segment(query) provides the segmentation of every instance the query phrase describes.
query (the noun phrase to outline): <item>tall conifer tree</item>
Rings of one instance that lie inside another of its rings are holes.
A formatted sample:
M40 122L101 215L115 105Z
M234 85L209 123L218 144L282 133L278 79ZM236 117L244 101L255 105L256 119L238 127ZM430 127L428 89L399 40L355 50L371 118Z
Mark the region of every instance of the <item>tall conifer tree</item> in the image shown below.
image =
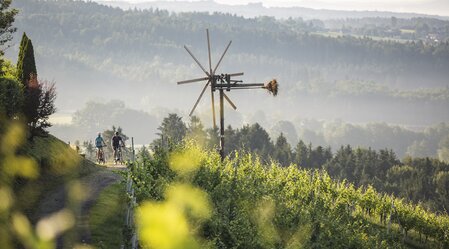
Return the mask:
M22 40L20 45L19 56L17 64L17 68L18 78L25 88L25 91L32 77L37 77L37 72L34 55L34 49L31 40L27 37L26 33L23 33Z
M22 37L19 49L19 53L17 63L17 68L19 68L20 67L18 66L22 64L26 44L28 43L28 38L25 32L24 32L22 36ZM19 75L19 72L18 73Z
M32 131L35 127L36 128L39 117L39 113L40 99L42 92L42 88L39 84L37 78L37 73L32 42L24 32L20 46L19 56L17 66L17 77L21 85L22 83L24 96L23 111L24 116Z

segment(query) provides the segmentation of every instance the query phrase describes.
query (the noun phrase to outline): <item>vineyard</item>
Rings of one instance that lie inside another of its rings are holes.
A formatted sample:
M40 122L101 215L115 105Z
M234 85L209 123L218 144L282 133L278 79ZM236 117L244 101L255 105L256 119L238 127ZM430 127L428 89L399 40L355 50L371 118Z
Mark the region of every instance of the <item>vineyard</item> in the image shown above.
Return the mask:
M299 169L294 165L287 167L280 167L275 161L265 166L255 155L235 153L232 158L221 162L218 153L203 150L192 143L187 143L169 152L160 149L151 156L147 153L140 153L138 161L131 169L138 204L136 221L141 245L153 248L449 248L449 216L432 213L418 205L413 205L389 195L378 193L371 186L357 188L345 181L333 181L326 172Z

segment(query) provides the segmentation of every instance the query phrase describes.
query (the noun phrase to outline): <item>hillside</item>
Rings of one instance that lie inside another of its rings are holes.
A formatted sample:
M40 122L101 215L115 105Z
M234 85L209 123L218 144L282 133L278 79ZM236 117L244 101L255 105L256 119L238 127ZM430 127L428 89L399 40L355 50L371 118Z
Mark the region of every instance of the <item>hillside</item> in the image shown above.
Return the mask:
M170 1L146 1L141 2L117 1L106 1L96 0L96 2L106 5L115 7L119 7L123 9L132 9L136 8L141 9L164 9L175 12L192 12L194 11L211 13L216 12L230 13L247 17L268 16L272 16L278 18L295 18L300 17L306 19L319 19L323 20L330 19L360 18L369 17L388 17L395 16L399 18L426 17L449 19L449 17L445 16L428 15L416 13L410 13L383 11L351 11L328 9L313 7L314 3L311 1L302 1L301 5L310 7L267 7L262 5L262 3L237 4L233 5L218 3L214 1L176 1L175 3ZM432 12L437 12L437 8L448 8L446 1L434 1ZM326 4L317 0L315 6L322 5ZM331 4L327 4L327 8L331 7ZM420 9L420 11L426 11L426 9ZM352 8L358 7L353 5ZM418 10L415 6L415 11Z
M11 199L6 198L6 202L11 201L15 204L11 206L3 206L0 228L2 239L1 248L20 248L24 245L48 244L47 248L72 248L82 243L101 245L101 239L105 244L112 243L118 247L124 242L120 239L124 218L124 208L122 199L124 192L120 184L114 186L114 196L106 198L101 194L105 188L120 181L121 176L101 167L79 155L75 150L65 143L51 135L44 137L34 137L32 141L27 141L19 148L17 157L22 157L21 161L8 160L8 156L2 151L0 155L0 162L2 166L1 191L11 190ZM23 214L22 218L26 223L30 222L30 232L24 233L17 236L13 235L16 227L14 217ZM117 229L109 229L109 236L119 236L115 240L103 235L99 226L110 226L112 222L117 225ZM97 206L109 201L115 201L116 209L99 212ZM30 160L35 163L36 175L27 175L30 169L25 160ZM8 179L8 171L4 168L10 168L20 166L15 173L20 176ZM42 235L42 223L46 226L47 230L54 231L49 235ZM0 142L4 147L9 141L2 138ZM14 221L10 221L10 217L3 219L4 214L12 216ZM15 143L19 144L19 137L17 135ZM22 162L16 166L14 162ZM100 204L96 203L99 197ZM9 244L12 240L13 245ZM115 218L111 218L112 214Z
M56 1L18 0L13 3L21 11L16 22L19 32L26 31L37 45L36 57L39 62L39 76L57 81L59 95L57 103L60 110L74 112L90 99L102 100L121 99L131 107L148 111L159 108L187 111L186 104L194 102L200 87L177 87L175 81L202 75L182 47L186 43L202 62L206 64L205 28L211 29L213 60L216 61L228 40L234 41L220 68L222 73L245 71L244 82L264 82L276 77L282 85L281 96L277 99L266 99L265 94L257 91L253 94L239 93L233 94L241 114L246 115L260 110L267 114L275 114L281 119L300 117L319 119L340 119L350 122L363 123L377 121L407 125L429 125L449 119L446 109L449 99L447 91L448 44L427 45L417 42L401 43L348 36L325 36L311 34L317 27L301 20L280 21L270 17L246 18L228 14L184 13L174 14L164 10L140 10L125 11L100 5L92 2L74 1ZM201 102L198 115L207 117L209 109L208 102ZM8 56L16 53L15 47L8 51ZM282 112L273 106L284 106Z
M77 154L75 150L70 147L65 143L52 135L45 137L35 137L32 142L27 142L21 150L23 154L34 159L38 165L39 171L39 175L37 179L30 181L19 182L20 188L25 190L34 189L29 195L18 195L20 206L28 213L29 211L32 218L36 221L39 215L35 213L37 204L45 195L72 180L78 179L101 170L93 163L83 158ZM23 197L25 199L19 199Z
M349 181L333 181L326 172L305 170L294 165L287 167L280 167L277 163L263 164L255 155L245 154L238 154L221 162L218 153L201 150L191 144L179 146L170 153L160 150L150 158L141 153L141 160L131 172L138 202L137 217L139 240L142 245L157 248L181 248L188 245L192 248L392 248L444 248L448 246L449 219L448 215L436 215L418 205L413 205L389 195L379 193L370 186L355 187ZM183 229L173 229L173 224L176 224Z

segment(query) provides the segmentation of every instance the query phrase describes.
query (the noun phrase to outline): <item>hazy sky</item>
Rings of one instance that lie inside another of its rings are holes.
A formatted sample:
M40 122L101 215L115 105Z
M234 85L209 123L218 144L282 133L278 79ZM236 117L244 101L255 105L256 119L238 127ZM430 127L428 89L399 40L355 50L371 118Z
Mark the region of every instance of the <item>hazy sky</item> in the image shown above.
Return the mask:
M266 6L298 6L316 8L318 8L348 10L378 10L400 12L411 12L440 15L449 16L449 0L214 0L217 2L227 4L241 4L261 2ZM152 0L122 0L122 1L135 2L147 2ZM105 0L108 1L119 1L121 0Z

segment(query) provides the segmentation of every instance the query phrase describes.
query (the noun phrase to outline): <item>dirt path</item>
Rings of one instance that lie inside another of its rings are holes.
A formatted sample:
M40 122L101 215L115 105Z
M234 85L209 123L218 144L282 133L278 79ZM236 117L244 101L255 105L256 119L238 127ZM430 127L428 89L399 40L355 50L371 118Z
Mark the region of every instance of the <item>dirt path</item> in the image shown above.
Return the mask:
M87 195L85 200L81 204L76 217L76 222L75 231L76 238L73 238L73 243L80 243L91 244L91 236L89 228L89 214L90 210L95 203L101 191L110 185L120 181L122 176L113 172L115 170L125 170L126 166L116 165L110 165L98 171L79 179L79 181L83 187L84 190ZM37 212L39 217L44 217L64 208L67 204L67 192L65 186L60 186L50 193L41 201ZM57 248L63 248L63 244L67 245L68 244L63 242L62 238L58 238Z

